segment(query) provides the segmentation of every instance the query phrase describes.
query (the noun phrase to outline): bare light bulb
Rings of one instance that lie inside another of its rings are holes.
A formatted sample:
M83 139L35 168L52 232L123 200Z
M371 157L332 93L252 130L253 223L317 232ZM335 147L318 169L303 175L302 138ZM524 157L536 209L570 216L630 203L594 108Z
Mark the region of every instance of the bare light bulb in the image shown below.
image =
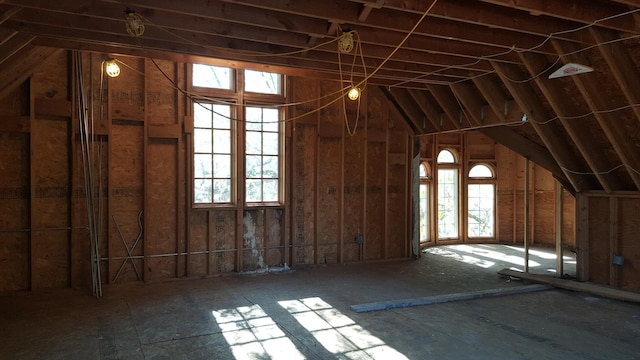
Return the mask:
M118 64L117 64L115 60L111 59L106 61L104 67L105 65L105 70L106 74L110 77L116 77L120 75L120 68Z
M350 100L354 101L358 99L360 95L360 89L358 89L358 88L354 86L348 91L347 96Z

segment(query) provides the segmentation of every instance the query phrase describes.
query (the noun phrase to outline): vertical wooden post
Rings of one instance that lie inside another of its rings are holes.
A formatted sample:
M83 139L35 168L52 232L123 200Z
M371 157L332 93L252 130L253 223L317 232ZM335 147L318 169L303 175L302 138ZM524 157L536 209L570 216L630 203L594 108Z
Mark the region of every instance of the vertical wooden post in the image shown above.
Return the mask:
M529 270L529 245L528 241L529 221L529 160L527 157L525 160L524 199L524 240L524 271L526 274Z
M143 70L144 74L143 97L143 107L144 111L143 118L143 186L142 190L143 198L143 249L143 282L150 278L150 269L147 265L147 256L149 252L149 239L148 232L145 228L150 224L152 219L149 216L148 207L149 209L149 197L147 194L149 180L148 169L149 156L148 155L148 147L149 109L148 101L149 77L146 75L149 73L148 68L148 62L145 58Z
M532 175L529 180L531 182L530 186L531 194L529 198L530 203L529 204L529 237L530 237L529 242L531 245L535 244L535 221L533 221L532 217L535 218L535 209L536 203L535 199L536 173L536 164L531 162L530 164L531 170Z
M76 196L77 188L75 184L76 168L76 134L78 127L77 109L75 80L76 82L75 71L71 70L69 76L71 102L71 107L69 131L69 149L70 153L69 160L69 179L70 223L70 251L69 255L70 273L70 287L74 288L78 285L74 275L74 270L73 266L75 262L74 243L77 234L76 227L77 227L75 213L77 198ZM70 64L69 68L73 70L74 62L72 52L68 50L67 55L68 61Z
M184 192L185 213L184 218L185 224L185 232L186 252L191 253L191 239L190 226L193 202L193 193L194 179L192 167L193 162L192 160L193 148L192 144L193 134L193 103L189 98L184 100L185 106L184 115L182 119L183 139L182 148L185 152L184 179L185 179ZM185 84L187 89L192 90L192 67L186 64L184 66L185 78ZM207 237L207 251L206 274L209 275L210 258L211 254L209 253L210 249L209 245L210 237ZM187 270L189 267L189 257L187 257ZM180 93L179 98L185 98ZM187 271L187 277L190 273Z
M106 119L107 146L107 175L107 214L105 226L106 228L105 237L105 241L107 241L107 254L102 256L107 258L106 263L106 268L104 272L107 278L106 282L111 283L112 279L109 278L111 266L110 258L112 257L110 234L110 222L114 212L113 205L114 201L113 190L115 186L111 175L112 171L110 170L115 166L112 159L113 139L112 135L113 113L113 109L112 92L109 83L109 77L105 76L106 103Z
M236 234L236 264L235 269L238 273L243 270L244 242L244 224L245 192L245 137L245 117L244 104L237 104L235 117L240 121L236 121L237 142L236 147L236 162L237 166L236 173ZM244 99L244 73L241 69L236 71L237 76L238 92L239 99Z
M36 125L35 116L35 103L33 85L29 77L29 106L30 110L29 119L30 138L29 143L30 152L29 159L30 183L29 214L30 214L29 225L30 230L29 243L30 262L29 263L29 289L34 291L34 270L36 258L35 253L35 227L34 202L36 198L36 173L34 164L35 140Z
M613 287L618 287L618 271L617 266L612 264L612 260L615 255L617 255L618 241L618 197L614 196L609 196L609 251L608 258L610 271L609 272L610 277L609 280L609 285Z
M563 259L562 229L563 229L563 188L560 182L556 181L556 206L555 227L556 263L556 275L559 277L563 277L564 272L563 267L564 264Z
M176 201L176 232L177 254L176 265L178 268L175 275L189 277L189 269L190 251L188 242L186 240L185 207L180 204L187 204L184 188L185 180L185 173L183 170L185 167L185 154L183 144L182 132L176 137L176 187L175 191ZM175 120L178 125L183 125L182 123L186 109L182 94L177 89L174 94L175 98ZM182 89L186 88L185 73L185 65L181 63L174 64L175 78L175 82L180 85ZM183 251L185 256L180 256ZM184 125L179 127L184 129Z
M296 122L285 121L284 125L281 129L285 132L283 137L284 141L283 147L285 156L284 173L284 187L282 187L284 193L282 231L282 236L281 243L283 247L282 257L283 263L292 265L291 256L293 252L290 247L292 244L292 234L295 234L295 219L292 218L295 213L297 204L295 196L295 176L293 176L294 170L293 166L295 157L295 149L293 132L295 128L293 125ZM283 118L288 119L295 116L293 110L289 110ZM291 88L289 79L287 76L287 89ZM287 103L290 103L290 96L287 92Z
M576 218L575 222L576 230L577 260L576 264L577 281L587 281L589 278L589 234L588 230L589 228L589 212L588 207L589 199L584 193L576 193Z
M381 254L381 258L386 260L387 254L389 212L388 208L389 202L389 173L390 169L389 162L389 146L390 138L389 121L391 121L391 115L388 115L388 118L386 119L387 123L385 127L385 150L384 154L385 166L385 172L383 189L384 199L384 229L383 244Z
M346 138L345 134L347 131L346 126L343 126L342 129L340 141L340 172L338 188L339 217L338 226L337 263L343 263L344 226L345 191L345 148ZM346 108L345 111L344 116L346 116ZM344 106L347 106L343 103Z

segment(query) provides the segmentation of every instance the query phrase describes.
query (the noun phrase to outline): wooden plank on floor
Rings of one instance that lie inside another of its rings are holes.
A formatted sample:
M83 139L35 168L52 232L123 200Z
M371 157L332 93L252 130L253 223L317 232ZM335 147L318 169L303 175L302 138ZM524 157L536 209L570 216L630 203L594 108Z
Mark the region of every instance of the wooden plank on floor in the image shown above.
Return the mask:
M355 305L351 305L351 309L358 313L392 309L401 308L424 305L429 305L450 302L470 300L492 297L511 295L551 289L553 287L546 285L535 284L515 287L483 290L470 292L446 294L412 299L394 300L361 304Z
M625 301L640 303L640 293L635 293L587 282L580 282L543 275L538 275L507 269L503 269L497 274L516 277L569 290L584 292L603 297L608 298Z

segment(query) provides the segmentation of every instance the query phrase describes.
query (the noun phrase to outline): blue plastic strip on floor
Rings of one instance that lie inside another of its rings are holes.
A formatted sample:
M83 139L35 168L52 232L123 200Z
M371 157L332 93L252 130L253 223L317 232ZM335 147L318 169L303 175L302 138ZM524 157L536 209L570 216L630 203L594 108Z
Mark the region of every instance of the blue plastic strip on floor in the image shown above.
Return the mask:
M351 309L357 313L385 310L408 307L443 303L450 302L470 300L484 298L510 295L547 290L554 288L553 286L538 284L529 285L514 287L495 289L483 290L471 292L447 294L416 298L414 299L394 300L361 304L351 305Z

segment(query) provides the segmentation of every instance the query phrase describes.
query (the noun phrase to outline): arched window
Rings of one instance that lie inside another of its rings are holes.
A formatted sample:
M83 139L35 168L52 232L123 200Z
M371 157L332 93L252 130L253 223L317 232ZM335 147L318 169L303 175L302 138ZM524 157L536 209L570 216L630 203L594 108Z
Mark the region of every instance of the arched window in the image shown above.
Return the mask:
M451 151L447 150L441 150L437 158L438 165L439 164L452 164L456 163L456 159L454 155Z
M426 163L421 163L419 169L419 175L420 179L419 194L420 224L419 222L420 241L425 242L430 240L429 231L429 182L430 182L428 166Z
M459 238L459 223L458 219L459 207L459 176L457 163L458 163L456 155L452 151L444 149L440 151L437 157L438 168L437 169L437 186L438 218L437 226L439 239L454 239Z
M468 200L468 238L495 238L495 174L492 168L483 164L478 164L471 167L468 177L468 192L467 196Z

